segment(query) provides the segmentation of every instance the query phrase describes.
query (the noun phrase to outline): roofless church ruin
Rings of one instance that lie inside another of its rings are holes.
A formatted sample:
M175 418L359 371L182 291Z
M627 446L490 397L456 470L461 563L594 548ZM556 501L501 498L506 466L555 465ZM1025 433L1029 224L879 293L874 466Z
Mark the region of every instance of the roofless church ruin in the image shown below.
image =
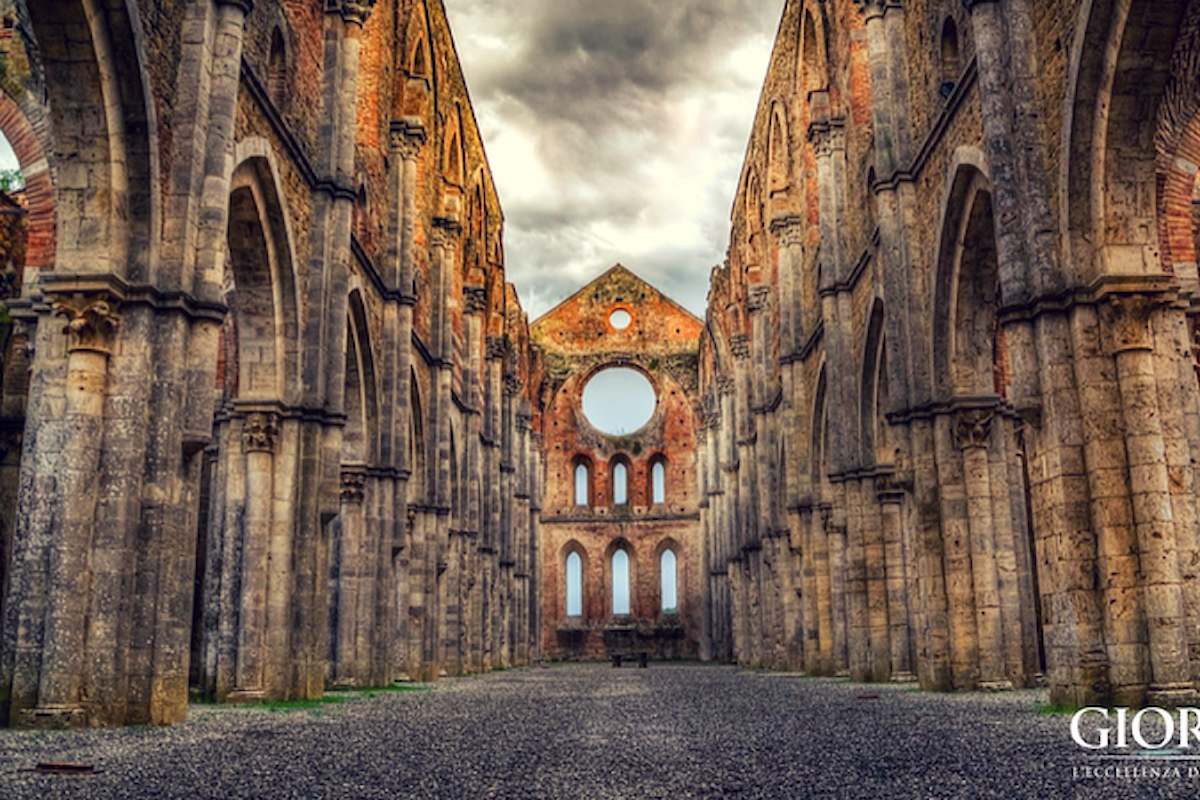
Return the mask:
M189 697L224 702L317 697L325 690L636 651L655 659L707 659L959 691L1049 684L1052 701L1080 705L1194 704L1200 679L1200 413L1196 184L1200 161L1200 3L1181 0L786 0L738 185L726 261L712 271L707 316L698 319L619 264L531 325L505 272L504 218L441 0L0 0L0 130L17 152L25 187L0 203L22 233L5 235L0 376L0 722L29 727L171 723L185 718ZM608 383L640 417L632 427L610 426L592 387Z

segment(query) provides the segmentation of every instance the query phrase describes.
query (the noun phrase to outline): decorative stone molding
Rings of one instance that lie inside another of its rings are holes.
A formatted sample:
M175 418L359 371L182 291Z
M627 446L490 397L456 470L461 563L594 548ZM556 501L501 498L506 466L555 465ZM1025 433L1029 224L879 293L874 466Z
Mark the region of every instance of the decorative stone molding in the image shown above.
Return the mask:
M963 7L969 12L973 12L977 6L995 4L998 0L963 0Z
M503 378L504 388L504 394L509 397L515 397L521 393L523 386L519 376L514 373L510 372L505 374Z
M957 412L955 419L954 434L956 443L959 449L983 448L987 447L991 423L995 415L994 409L970 409Z
M364 500L366 475L362 469L342 469L340 476L340 496L343 503L360 503Z
M729 345L732 355L738 359L744 359L749 357L750 353L750 344L749 337L744 334L735 334L729 338Z
M732 394L735 390L735 381L731 378L726 376L716 379L715 388L718 395L725 395Z
M1125 296L1109 295L1107 304L1101 306L1101 318L1111 336L1111 345L1113 353L1117 353L1136 350L1151 350L1153 346L1153 336L1150 325L1150 319L1159 302L1154 298L1144 295L1129 295Z
M107 294L76 294L67 299L54 301L52 308L54 315L66 317L67 322L63 330L70 338L69 351L90 351L110 354L116 333L120 326L120 318L117 313L118 303Z
M467 314L482 314L486 311L487 305L487 292L485 288L478 286L465 286L463 289L463 311Z
M427 140L427 132L422 121L417 117L406 117L390 125L390 142L392 150L396 152L406 161L414 161L418 156L421 149Z
M274 452L279 430L279 420L278 415L272 412L255 411L246 415L243 424L242 432L243 448L244 452Z
M252 12L254 5L253 0L216 0L216 6L230 6L240 8L244 14L248 15Z
M486 342L486 358L490 360L498 360L504 358L507 352L507 346L505 337L501 336L488 336Z

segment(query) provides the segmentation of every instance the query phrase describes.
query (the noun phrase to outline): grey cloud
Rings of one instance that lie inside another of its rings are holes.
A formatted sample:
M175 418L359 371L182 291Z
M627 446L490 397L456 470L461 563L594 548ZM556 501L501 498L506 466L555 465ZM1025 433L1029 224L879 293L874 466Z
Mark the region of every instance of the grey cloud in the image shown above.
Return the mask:
M512 133L532 143L553 184L543 197L506 195L503 180L497 180L506 216L506 246L510 275L528 308L535 317L619 260L700 315L703 311L709 269L724 256L730 208L761 78L752 84L726 68L728 54L758 35L768 48L784 0L446 0L484 137ZM673 107L697 96L705 107L704 136L718 152L690 155L695 169L715 171L723 176L705 191L707 212L696 222L698 241L666 242L648 252L626 252L622 242L602 242L593 232L600 222L617 231L646 219L660 189L646 164L677 157ZM475 36L503 44L473 52L465 45ZM736 115L720 105L730 97L743 97Z

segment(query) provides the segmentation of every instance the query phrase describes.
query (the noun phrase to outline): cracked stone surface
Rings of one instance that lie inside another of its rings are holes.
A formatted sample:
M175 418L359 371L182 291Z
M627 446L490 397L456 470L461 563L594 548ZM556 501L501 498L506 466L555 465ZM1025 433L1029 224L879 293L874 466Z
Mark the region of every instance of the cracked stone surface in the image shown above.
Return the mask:
M1068 716L1037 713L1048 697L1044 689L986 694L937 694L917 691L910 685L868 685L719 666L653 664L647 669L574 664L445 681L424 691L344 694L345 702L292 711L193 705L188 722L169 728L96 729L73 732L0 731L0 798L256 798L837 798L1195 798L1200 778L1187 778L1188 762L1137 759L1139 766L1179 765L1182 778L1077 778L1076 769L1107 765L1071 742ZM21 771L48 760L95 763L98 775L47 775Z

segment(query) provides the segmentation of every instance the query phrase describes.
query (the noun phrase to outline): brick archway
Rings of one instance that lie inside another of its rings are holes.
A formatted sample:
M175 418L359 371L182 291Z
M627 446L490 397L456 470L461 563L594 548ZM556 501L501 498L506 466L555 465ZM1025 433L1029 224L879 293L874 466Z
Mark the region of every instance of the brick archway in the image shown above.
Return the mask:
M44 119L32 120L15 100L6 93L0 93L0 130L9 141L19 162L25 182L25 193L28 204L28 240L25 266L36 269L52 269L55 259L57 218L52 175L43 143L47 133Z

